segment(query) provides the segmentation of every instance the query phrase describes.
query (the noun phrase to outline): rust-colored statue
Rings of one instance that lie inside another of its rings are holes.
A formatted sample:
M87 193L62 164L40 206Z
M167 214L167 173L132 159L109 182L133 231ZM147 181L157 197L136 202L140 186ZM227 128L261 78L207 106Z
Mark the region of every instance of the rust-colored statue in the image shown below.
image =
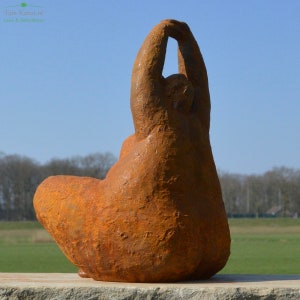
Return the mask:
M206 68L197 44L188 26L184 23L173 20L164 20L152 29L139 51L133 67L131 90L131 106L135 129L135 133L124 141L118 162L113 166L104 180L85 177L65 176L56 176L48 178L38 188L33 201L38 219L53 237L70 261L80 269L79 274L83 277L91 277L96 280L138 282L172 282L193 279L207 279L223 268L230 254L230 235L218 178L212 154L209 137L210 115L210 100ZM168 37L176 38L179 48L179 73L165 78L162 75Z

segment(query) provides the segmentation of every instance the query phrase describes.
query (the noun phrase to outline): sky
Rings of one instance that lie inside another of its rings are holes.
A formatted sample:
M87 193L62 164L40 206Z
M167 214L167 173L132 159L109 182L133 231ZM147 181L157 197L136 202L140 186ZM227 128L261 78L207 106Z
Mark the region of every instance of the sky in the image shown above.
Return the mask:
M176 19L187 23L197 40L207 67L212 107L210 136L215 162L218 169L227 172L245 174L261 174L275 167L300 168L300 0L259 0L245 1L222 0L158 1L109 1L95 0L77 1L29 0L25 2L14 0L1 0L0 44L0 152L27 156L43 164L53 158L66 158L79 155L83 156L97 152L111 152L117 157L123 141L134 132L129 102L131 73L136 55L150 29L164 19ZM163 76L177 73L176 42L170 38Z

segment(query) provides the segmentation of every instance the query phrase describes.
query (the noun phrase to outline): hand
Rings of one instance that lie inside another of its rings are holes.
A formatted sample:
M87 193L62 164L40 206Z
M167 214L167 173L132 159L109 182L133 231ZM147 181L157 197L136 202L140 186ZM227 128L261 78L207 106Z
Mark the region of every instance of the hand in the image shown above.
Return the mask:
M166 34L171 37L175 39L179 42L181 42L189 38L190 35L192 34L189 27L186 23L171 19L169 19L161 21L160 25L161 25L165 26Z

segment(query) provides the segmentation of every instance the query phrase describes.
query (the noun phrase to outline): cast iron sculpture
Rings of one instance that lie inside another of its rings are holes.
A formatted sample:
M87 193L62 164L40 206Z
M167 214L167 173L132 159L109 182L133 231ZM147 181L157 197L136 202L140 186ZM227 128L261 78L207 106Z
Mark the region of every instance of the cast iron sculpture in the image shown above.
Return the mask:
M118 162L112 167L104 180L85 177L65 176L54 176L47 179L38 187L34 199L34 205L38 219L53 237L68 259L80 269L79 274L83 277L90 277L96 280L138 282L172 282L193 279L208 279L225 266L230 253L230 235L219 182L214 162L209 139L210 116L210 100L206 68L197 44L188 26L184 23L173 20L164 20L152 29L139 51L133 67L131 90L131 106L135 129L135 133L124 141ZM162 75L167 43L169 36L178 41L179 73L165 78Z

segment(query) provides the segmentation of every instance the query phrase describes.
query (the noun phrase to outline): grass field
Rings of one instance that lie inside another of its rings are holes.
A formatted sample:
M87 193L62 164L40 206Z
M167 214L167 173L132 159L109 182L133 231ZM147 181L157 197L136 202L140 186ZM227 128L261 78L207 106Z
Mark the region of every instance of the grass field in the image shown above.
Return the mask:
M0 222L0 272L64 272L77 272L77 268L70 263L65 257L49 235L41 226L38 222Z
M230 259L221 273L227 274L300 274L300 219L279 219L229 219L232 242Z
M226 267L220 272L226 274L300 274L300 219L279 219L229 219L232 240L231 255ZM0 272L76 272L77 270L65 257L45 230L36 222L0 222Z

